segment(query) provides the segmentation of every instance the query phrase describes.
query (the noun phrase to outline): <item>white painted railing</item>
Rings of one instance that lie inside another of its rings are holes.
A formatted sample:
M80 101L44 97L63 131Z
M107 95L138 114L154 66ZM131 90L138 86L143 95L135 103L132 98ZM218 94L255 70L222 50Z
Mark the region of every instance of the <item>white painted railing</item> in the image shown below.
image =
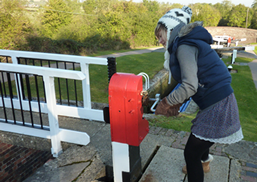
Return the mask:
M19 125L10 125L13 121L8 121L8 123L0 122L0 130L10 132L51 139L52 151L53 156L56 157L62 151L61 142L62 141L83 145L87 145L90 141L90 137L86 133L59 128L58 119L58 115L67 116L100 121L104 121L103 115L103 111L94 109L91 108L91 100L89 76L89 64L107 65L107 58L98 58L78 56L55 54L39 53L18 51L0 50L0 56L7 56L12 58L12 64L8 63L0 63L0 71L9 72L38 75L43 77L46 96L46 103L40 103L41 113L48 113L49 126L44 126L44 128L49 128L49 130L37 129L30 127L26 127ZM54 83L54 78L63 78L77 80L82 80L82 87L84 107L74 107L63 105L56 105L56 97ZM18 64L18 58L38 59L49 60L73 62L80 63L81 67L81 71L67 70L52 68L23 65ZM13 109L20 109L20 101L22 104L22 110L29 110L28 101L18 97L20 96L17 94L18 98L12 99ZM0 97L0 106L3 106L2 99L4 99L5 108L6 107L12 108L10 98L2 98ZM37 112L39 111L38 102L31 101L32 111ZM17 93L21 90L17 89ZM19 124L19 121L15 122ZM25 123L29 125L31 123Z
M89 64L103 65L107 65L107 58L98 58L92 57L78 56L58 54L42 53L32 52L20 51L4 50L0 50L0 56L9 56L12 60L12 64L18 65L18 58L38 59L47 60L79 63L81 67L81 72L85 75L85 79L82 82L83 104L84 108L78 107L72 107L61 105L57 105L56 109L59 116L60 115L86 119L100 121L104 122L103 114L103 110L92 109L91 106L90 80L89 73ZM38 112L38 102L31 102L33 111ZM45 105L45 103L41 103L41 108L43 113L47 112ZM19 100L13 100L15 108L19 108ZM23 110L28 110L28 107L24 107ZM6 107L12 107L7 104ZM47 68L49 72L50 68ZM27 102L26 100L22 102ZM1 105L1 100L0 103Z

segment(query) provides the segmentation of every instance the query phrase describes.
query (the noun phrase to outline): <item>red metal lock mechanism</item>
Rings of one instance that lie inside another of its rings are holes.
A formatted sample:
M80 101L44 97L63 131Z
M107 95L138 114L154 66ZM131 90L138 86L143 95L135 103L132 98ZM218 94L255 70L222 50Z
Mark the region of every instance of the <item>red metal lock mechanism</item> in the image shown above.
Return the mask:
M149 132L149 126L148 121L143 118L142 96L141 93L143 89L142 82L142 76L132 74L124 73L115 73L111 78L109 85L109 106L110 122L112 142L116 142L125 143L134 146L139 146L142 141Z

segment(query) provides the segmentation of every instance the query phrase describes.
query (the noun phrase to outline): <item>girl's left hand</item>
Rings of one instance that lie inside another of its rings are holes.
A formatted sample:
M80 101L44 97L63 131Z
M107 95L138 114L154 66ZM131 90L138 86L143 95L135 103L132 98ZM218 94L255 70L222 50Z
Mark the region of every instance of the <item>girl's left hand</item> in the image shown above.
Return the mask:
M171 106L167 103L167 101L166 97L164 98L163 98L161 102L157 105L155 112L155 115L163 115L167 117L173 116L177 116L179 114L180 106L183 104L178 104Z

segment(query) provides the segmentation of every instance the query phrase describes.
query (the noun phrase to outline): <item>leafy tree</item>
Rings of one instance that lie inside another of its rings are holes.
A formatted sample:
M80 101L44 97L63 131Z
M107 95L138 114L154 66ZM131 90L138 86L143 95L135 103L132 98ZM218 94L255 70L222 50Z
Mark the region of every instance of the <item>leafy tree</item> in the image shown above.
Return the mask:
M162 16L171 9L177 8L181 8L184 6L182 4L176 3L171 4L167 3L162 3L159 7L159 16L161 17Z
M257 9L257 0L254 0L251 6L252 9L255 10Z
M71 9L69 8L67 0L66 2L63 0L49 0L48 4L45 7L45 11L44 13L41 21L43 30L43 34L47 36L52 37L54 34L59 28L69 24L73 15L73 13Z
M159 9L159 3L157 1L143 0L143 5L147 8L149 12L157 12Z
M131 1L121 1L121 2L113 4L111 10L112 11L117 11L121 13L124 13L130 15L132 12L132 14L139 13L143 13L147 11L147 8L141 3L135 3Z
M83 8L85 12L85 13L90 14L96 14L103 13L109 11L110 11L114 4L120 3L119 0L87 0L83 2Z
M85 13L90 14L91 14L95 13L97 6L97 1L95 0L87 0L83 2L83 8L85 12Z
M252 16L250 28L257 29L257 0L254 0L252 5L251 8L252 6L251 12L252 10Z
M255 11L251 8L247 7L246 13L247 11L246 16L246 28L251 28L251 24L253 19L253 17L256 11Z
M221 16L221 18L219 23L218 26L227 26L229 15L231 10L234 5L232 4L230 0L223 0L222 3L217 3L213 6L220 12Z
M84 11L82 7L81 8L82 5L83 4L78 1L74 0L65 0L65 1L70 9L74 14L83 13L84 13Z
M178 8L182 8L184 6L178 3L173 3L170 8L171 9Z
M255 10L252 17L252 18L250 27L248 28L257 29L257 13Z
M230 13L228 20L229 20L228 25L228 26L237 27L246 27L246 22L247 14L247 10L248 8L241 4L238 5L233 7ZM250 23L247 23L248 24L247 27L250 25L251 20L252 19L248 17L248 22Z
M30 29L31 25L24 13L25 12L19 0L0 0L1 4L0 21L1 26L0 28L1 42L0 46L4 45L7 47L21 39L27 40L28 44L24 43L24 47L35 51L40 50L71 53L90 52L98 50L115 49L123 49L131 47L147 46L156 45L156 39L154 33L154 29L159 19L169 10L175 8L182 8L184 5L177 3L159 3L156 1L144 0L140 3L136 3L132 1L118 0L86 0L82 3L76 0L49 0L44 7L36 16L42 18L36 25L33 23L34 31ZM256 0L254 0L253 8L247 8L243 6L234 6L229 0L225 0L221 3L218 3L214 5L205 3L198 3L189 5L193 11L192 22L197 21L203 21L205 26L227 25L244 27L257 28ZM30 38L25 39L27 34L31 34ZM239 17L241 21L235 21ZM42 33L40 38L38 32Z
M198 21L203 21L205 27L206 26L217 26L220 19L220 14L218 10L208 4L203 4L198 3L191 5L192 12L193 12L191 20L191 22Z
M1 8L0 15L0 48L3 49L13 49L13 48L17 49L17 45L20 40L24 39L25 35L29 33L31 29L29 20L25 17L25 12L24 6L25 2L21 0L11 0L13 1L7 0L1 0L0 3L0 10Z

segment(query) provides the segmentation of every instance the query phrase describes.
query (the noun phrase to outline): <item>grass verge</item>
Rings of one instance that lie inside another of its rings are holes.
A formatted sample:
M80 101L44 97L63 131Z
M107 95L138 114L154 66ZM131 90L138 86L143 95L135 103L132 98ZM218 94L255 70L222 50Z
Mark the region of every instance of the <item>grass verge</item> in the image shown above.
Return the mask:
M136 74L140 74L138 73L143 72L147 73L150 79L154 77L155 74L163 68L163 53L156 52L152 52L150 53L141 54L135 55L130 55L121 57L117 57L116 61L117 63L117 72L129 73ZM91 95L92 101L97 102L104 103L108 103L108 75L106 66L90 65L90 77L91 91Z

